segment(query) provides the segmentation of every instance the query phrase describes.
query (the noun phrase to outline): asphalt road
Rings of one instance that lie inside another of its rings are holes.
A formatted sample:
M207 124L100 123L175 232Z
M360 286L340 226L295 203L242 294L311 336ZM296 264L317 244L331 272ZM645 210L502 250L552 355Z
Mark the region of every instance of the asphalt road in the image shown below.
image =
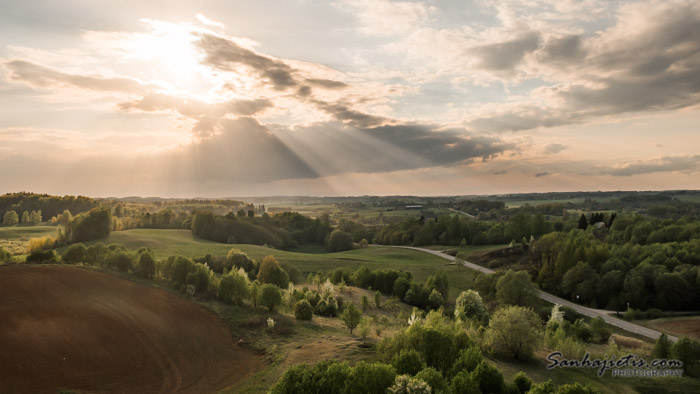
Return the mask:
M608 311L589 308L540 290L539 293L540 298L554 304L558 304L569 307L582 314L593 318L600 317L606 322L629 332L635 333L656 340L661 334L661 332L638 325L615 317L610 315L614 311ZM398 246L399 247L425 252L454 262L456 258L447 254L437 251L418 247ZM485 274L493 274L495 271L467 261L459 259L465 267L476 270ZM667 334L668 338L674 342L679 338Z

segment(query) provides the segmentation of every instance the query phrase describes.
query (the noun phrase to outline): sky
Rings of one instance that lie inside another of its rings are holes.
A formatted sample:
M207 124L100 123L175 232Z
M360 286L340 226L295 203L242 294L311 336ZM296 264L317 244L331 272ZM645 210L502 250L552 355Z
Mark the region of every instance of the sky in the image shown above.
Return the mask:
M288 195L448 195L572 191L700 189L700 4L696 1L521 0L403 1L374 0L320 1L303 0L211 1L0 0L0 192L22 191L97 196L222 197Z

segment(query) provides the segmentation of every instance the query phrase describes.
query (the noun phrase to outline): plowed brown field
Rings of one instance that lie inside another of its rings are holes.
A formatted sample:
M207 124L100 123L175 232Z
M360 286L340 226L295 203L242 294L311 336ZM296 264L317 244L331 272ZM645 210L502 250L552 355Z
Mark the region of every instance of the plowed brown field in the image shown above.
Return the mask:
M262 365L261 357L252 351L236 345L228 326L213 313L194 303L162 290L98 272L71 267L50 266L0 267L0 393L47 392L55 393L60 389L88 392L114 392L165 393L177 392L208 393L233 385L251 374Z

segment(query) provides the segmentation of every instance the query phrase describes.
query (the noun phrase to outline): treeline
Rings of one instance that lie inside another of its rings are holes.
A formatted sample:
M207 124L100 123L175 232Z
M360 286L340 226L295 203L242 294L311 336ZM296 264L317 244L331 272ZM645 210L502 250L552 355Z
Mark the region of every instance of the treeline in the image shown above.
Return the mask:
M330 283L354 286L371 290L376 290L388 296L394 296L406 303L427 310L435 310L444 305L448 297L449 287L447 275L443 272L436 273L427 278L425 285L413 280L411 273L399 270L387 269L370 270L367 266L362 266L353 272L340 268L333 271L328 277Z
M99 201L83 196L53 196L46 194L40 194L20 192L21 193L9 193L0 196L0 213L4 214L9 211L13 211L20 215L24 212L41 211L44 218L50 218L63 213L63 211L68 210L73 213L78 213L85 212L99 205Z
M302 244L324 244L331 233L332 229L329 223L318 218L312 219L297 213L286 212L272 216L267 215L255 216L253 212L240 211L236 215L232 212L224 216L214 214L204 210L197 210L192 219L192 231L195 236L206 239L224 243L233 243L266 245L278 248L289 248L298 246Z
M683 310L696 309L700 302L700 223L692 221L649 220L641 217L619 216L609 229L592 227L585 231L578 229L547 234L532 244L528 260L530 269L540 286L545 290L594 307L619 310L629 307L639 309Z

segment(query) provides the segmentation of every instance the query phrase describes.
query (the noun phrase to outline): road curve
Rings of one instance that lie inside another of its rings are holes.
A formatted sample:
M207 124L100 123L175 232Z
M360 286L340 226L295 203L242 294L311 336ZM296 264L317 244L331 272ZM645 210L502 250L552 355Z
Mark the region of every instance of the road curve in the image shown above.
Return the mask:
M600 317L607 323L627 331L634 333L656 340L661 334L661 332L626 321L609 315L607 311L599 310L586 307L540 290L539 295L541 299L554 304L558 304L569 307L582 314L593 318ZM455 262L455 257L442 252L418 247L400 246L393 246L396 247L421 251L427 253ZM476 270L485 274L493 274L495 271L467 261L460 259L459 260L465 267ZM679 338L667 334L668 338L674 342Z

